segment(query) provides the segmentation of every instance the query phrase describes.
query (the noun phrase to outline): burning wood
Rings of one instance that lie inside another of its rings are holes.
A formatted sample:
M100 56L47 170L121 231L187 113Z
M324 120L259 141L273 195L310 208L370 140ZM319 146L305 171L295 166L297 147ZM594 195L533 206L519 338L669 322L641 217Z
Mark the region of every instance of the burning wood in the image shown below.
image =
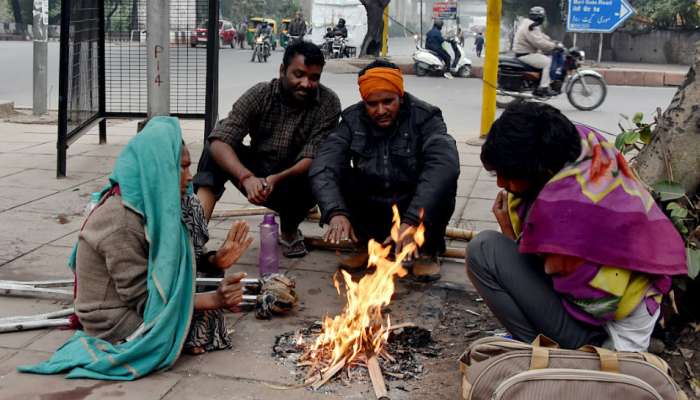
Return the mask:
M368 243L369 261L369 268L375 267L373 272L366 275L356 283L346 271L340 271L345 285L346 305L341 314L332 318L326 317L322 324L322 330L307 351L299 358L299 362L309 366L311 374L306 383L312 385L316 390L346 366L365 365L374 375L375 389L381 389L384 383L381 377L381 371L377 357L387 353L385 349L391 328L391 322L388 316L384 319L381 309L389 304L395 289L395 278L404 276L408 273L402 266L402 262L408 254L412 254L424 241L424 229L423 225L400 232L400 218L398 209L394 207L393 225L391 236L394 243L399 243L409 236L413 238L412 242L402 248L400 253L391 259L392 245L384 246L372 240ZM340 283L336 276L334 283L340 296Z

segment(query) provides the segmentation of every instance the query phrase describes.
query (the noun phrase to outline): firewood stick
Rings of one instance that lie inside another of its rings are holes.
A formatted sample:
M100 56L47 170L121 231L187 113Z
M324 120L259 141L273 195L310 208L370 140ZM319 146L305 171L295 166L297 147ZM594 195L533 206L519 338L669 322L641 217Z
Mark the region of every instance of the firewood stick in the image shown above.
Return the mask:
M328 250L351 251L357 249L357 246L349 241L345 241L338 244L328 243L318 236L310 236L304 238L305 244L310 248ZM448 247L441 256L452 258L464 258L466 253L465 249L461 248Z
M320 380L312 384L313 389L316 390L322 386L330 379L339 371L345 366L347 360L347 356L339 361L333 366L324 372Z
M367 366L372 383L375 394L378 400L389 400L388 393L385 384L381 369L378 362L377 356L373 354L367 358Z
M65 318L59 319L45 319L33 321L18 321L14 322L0 323L0 333L20 331L45 328L52 327L62 327L71 325L69 319Z
M216 219L234 217L238 217L262 215L273 212L275 212L265 207L250 207L246 208L229 210L224 210L213 213L211 218ZM473 239L479 232L471 230L447 226L445 234L446 238L469 241ZM314 211L307 214L307 220L314 221L320 221L320 213Z

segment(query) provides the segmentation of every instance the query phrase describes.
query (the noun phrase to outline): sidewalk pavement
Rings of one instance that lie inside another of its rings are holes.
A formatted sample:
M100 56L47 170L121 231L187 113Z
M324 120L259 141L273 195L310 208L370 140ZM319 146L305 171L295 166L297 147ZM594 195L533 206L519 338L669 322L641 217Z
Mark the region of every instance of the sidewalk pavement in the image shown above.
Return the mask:
M585 68L590 68L601 74L609 85L654 87L679 86L684 82L689 66L677 65L605 62L599 64L589 60L585 62ZM328 60L325 68L329 71L335 73L356 73L372 60L355 58L356 59L340 59ZM389 59L400 67L405 74L414 75L414 62L411 56L402 55L402 56L390 56ZM483 77L483 58L472 57L472 78L479 78Z
M271 389L270 385L292 385L298 383L290 368L275 361L270 352L276 335L304 327L328 314L335 315L340 311L342 301L331 282L336 269L338 256L332 252L314 251L303 259L292 260L282 259L282 268L296 278L302 305L292 315L267 321L256 320L251 313L229 314L227 318L234 345L231 350L213 352L197 357L183 356L172 370L155 374L135 382L101 382L85 380L67 380L60 376L39 376L16 373L16 366L44 360L71 335L73 331L41 330L0 334L0 398L82 399L87 398L168 399L214 398L259 399L372 398L371 386L366 382L327 385L319 393L304 389L284 390ZM0 280L38 280L71 278L66 262L83 219L83 210L90 194L103 186L119 152L136 131L136 121L109 121L107 145L99 145L96 129L72 144L68 152L68 178L56 179L56 125L0 123ZM391 306L393 323L411 320L438 333L445 328L443 309L453 304L463 308L466 300L476 296L466 278L461 260L444 260L442 280L435 284L416 284L407 279L399 282L395 301ZM497 189L493 178L480 165L478 147L472 147L460 141L461 172L456 209L450 224L463 228L482 230L497 228L490 210ZM444 346L454 346L453 353L425 363L426 372L420 380L387 381L394 399L432 397L430 390L446 391L446 398L458 398L460 380L456 358L464 346L458 337ZM0 296L0 317L41 313L68 307L67 301ZM259 217L243 218L249 223L255 242L236 268L257 276L258 231ZM202 121L182 120L183 135L195 161L202 150ZM216 210L223 210L249 206L237 190L229 187ZM215 220L210 225L212 239L209 247L215 249L223 242L232 220ZM322 234L317 224L307 222L301 228L308 235ZM463 331L465 322L449 320L460 325L459 332ZM464 247L464 242L455 242L447 245ZM482 319L478 328L482 328L489 321Z

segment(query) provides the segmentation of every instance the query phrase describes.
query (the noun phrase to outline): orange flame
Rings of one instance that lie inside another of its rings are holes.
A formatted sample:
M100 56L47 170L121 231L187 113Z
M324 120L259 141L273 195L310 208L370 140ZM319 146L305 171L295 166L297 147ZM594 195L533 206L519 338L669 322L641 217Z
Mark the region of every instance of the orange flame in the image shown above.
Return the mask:
M403 247L393 261L389 259L392 247L391 245L384 246L371 239L368 244L369 261L368 267L374 266L375 272L366 275L356 283L347 272L341 271L346 290L346 305L341 314L332 318L326 317L323 323L322 333L318 337L305 358L317 361L325 361L326 369L331 367L347 356L346 365L355 360L357 356L370 350L374 353L379 353L388 339L391 323L388 315L385 326L381 308L388 305L395 290L394 277L403 277L408 273L401 265L406 256L416 251L424 242L424 227L422 222L418 228L410 227L401 232L398 208L393 205L393 225L391 231L391 238L396 243L402 242L407 236L412 236L413 240ZM334 279L334 284L340 295L339 280Z

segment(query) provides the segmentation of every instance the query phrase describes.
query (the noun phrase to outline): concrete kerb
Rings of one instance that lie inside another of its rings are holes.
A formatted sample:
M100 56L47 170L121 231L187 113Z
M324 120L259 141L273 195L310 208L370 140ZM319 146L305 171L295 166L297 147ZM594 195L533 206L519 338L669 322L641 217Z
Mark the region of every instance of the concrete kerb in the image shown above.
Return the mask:
M609 85L652 87L679 86L685 81L686 73L674 71L670 71L647 69L635 69L596 67L591 68L601 74ZM361 68L370 63L373 59L342 59L340 60L329 60L326 66L326 70L333 73L357 73ZM388 59L398 65L405 75L415 75L414 67L412 58L403 56L405 57L388 57ZM473 65L470 78L474 78L481 79L483 75L483 66Z

